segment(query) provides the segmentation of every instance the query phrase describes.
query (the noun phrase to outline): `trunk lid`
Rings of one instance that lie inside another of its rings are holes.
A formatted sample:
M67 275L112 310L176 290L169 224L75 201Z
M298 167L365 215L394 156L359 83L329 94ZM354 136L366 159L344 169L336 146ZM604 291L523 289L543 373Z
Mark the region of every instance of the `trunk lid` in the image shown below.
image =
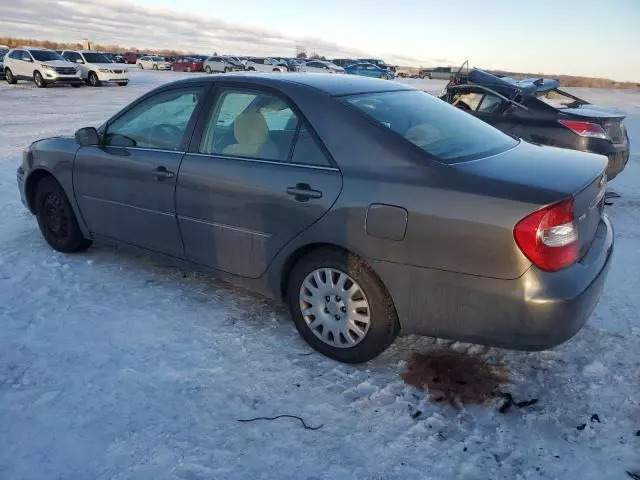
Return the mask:
M592 242L603 213L606 176L607 158L603 156L571 150L542 146L521 142L518 146L510 150L488 158L455 164L456 169L495 181L503 182L512 186L516 186L528 203L534 203L530 199L535 197L538 204L532 210L563 200L570 197L574 198L574 214L579 233L580 258L587 252ZM536 194L529 194L534 189Z
M601 125L614 144L624 144L627 138L625 127L622 121L626 115L622 112L616 109L597 106L590 104L584 104L569 108L559 108L558 110L563 117L580 120L588 121Z

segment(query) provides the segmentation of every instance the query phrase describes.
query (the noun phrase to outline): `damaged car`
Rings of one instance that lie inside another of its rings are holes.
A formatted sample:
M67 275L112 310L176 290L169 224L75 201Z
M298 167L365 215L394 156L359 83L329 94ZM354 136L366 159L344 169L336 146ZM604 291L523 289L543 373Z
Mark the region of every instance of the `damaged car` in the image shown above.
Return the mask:
M624 169L628 161L630 149L629 140L623 121L626 114L611 108L597 106L559 88L561 83L556 79L530 78L519 80L508 77L503 77L478 69L464 70L464 64L447 85L441 95L441 99L471 114L505 132L531 143L570 149L603 155L608 158L607 177L611 181Z

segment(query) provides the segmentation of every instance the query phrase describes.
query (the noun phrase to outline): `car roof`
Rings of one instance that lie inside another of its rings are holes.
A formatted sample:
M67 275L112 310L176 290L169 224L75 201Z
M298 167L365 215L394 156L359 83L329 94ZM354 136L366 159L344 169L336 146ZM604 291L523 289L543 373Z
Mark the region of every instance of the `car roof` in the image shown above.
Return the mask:
M409 85L391 81L352 75L336 75L320 73L306 73L302 75L295 73L269 73L268 75L242 72L238 73L226 74L223 81L218 78L201 77L183 80L173 83L177 84L187 84L201 81L241 83L251 83L256 85L277 87L285 91L288 85L303 85L326 93L333 96L340 96L364 93L372 93L392 91L416 90Z

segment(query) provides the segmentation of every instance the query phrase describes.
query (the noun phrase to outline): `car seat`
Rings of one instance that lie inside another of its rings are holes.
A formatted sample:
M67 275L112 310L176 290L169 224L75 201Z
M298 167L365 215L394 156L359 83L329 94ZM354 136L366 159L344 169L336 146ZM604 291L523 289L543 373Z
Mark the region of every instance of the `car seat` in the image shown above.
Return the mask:
M234 122L234 136L237 143L229 145L222 150L224 154L263 158L268 159L278 160L279 153L276 144L269 139L269 131L268 126L263 116L257 112L247 112L239 115Z

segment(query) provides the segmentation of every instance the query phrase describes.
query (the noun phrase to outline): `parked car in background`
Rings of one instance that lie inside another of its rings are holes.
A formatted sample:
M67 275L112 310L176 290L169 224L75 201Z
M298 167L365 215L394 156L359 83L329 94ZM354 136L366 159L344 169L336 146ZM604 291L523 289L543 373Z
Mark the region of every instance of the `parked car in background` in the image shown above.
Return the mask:
M430 79L434 79L449 80L455 72L451 67L436 67L430 68L421 69L418 74L419 78L424 79L426 78Z
M594 153L608 156L607 179L612 180L626 167L630 153L630 142L624 124L625 114L619 110L594 105L561 89L558 80L538 78L519 80L507 77L500 77L478 69L467 72L459 72L447 86L441 98L505 132L533 143Z
M375 65L382 69L390 70L391 66L387 64L386 63L386 62L380 59L371 58L367 59L368 58L361 58L363 59L358 59L358 63L370 63Z
M83 83L80 71L77 65L67 61L54 51L47 49L32 47L24 48L17 48L9 51L4 58L4 66L5 80L10 84L15 84L20 80L34 81L38 88L43 88L53 84L68 84L79 88Z
M8 46L4 45L0 45L0 53L5 53L5 54L11 49Z
M343 73L345 72L344 68L338 66L332 63L327 61L314 60L308 62L300 67L299 66L299 71L303 72L314 73Z
M331 60L332 63L336 65L344 68L348 66L353 64L360 63L362 63L355 59L346 59L342 58L344 59L335 59Z
M16 177L22 201L35 216L44 239L55 250L66 253L86 250L96 238L135 246L207 268L216 275L289 303L293 320L302 337L316 350L341 362L362 363L380 354L403 332L526 350L546 349L568 340L582 327L598 302L608 273L614 242L613 229L604 211L605 159L596 155L529 144L508 135L426 93L399 83L339 75L251 75L197 78L166 84L144 95L100 126L79 129L74 138L49 138L32 143L25 151Z
M179 57L174 60L171 64L170 68L172 71L185 72L204 72L204 62L201 58L187 57Z
M288 59L287 62L287 66L289 71L301 71L301 67L303 67L307 62L303 60L293 58L295 59Z
M115 53L107 52L100 52L113 63L125 63L124 58L120 55Z
M172 64L164 59L166 58L159 56L142 56L137 60L136 64L139 69L165 70L170 70Z
M270 72L277 72L288 71L287 67L279 64L278 62L270 58L266 57L251 57L246 60L245 68L247 71Z
M124 63L129 64L136 64L138 59L141 55L137 53L133 52L126 52L123 57L124 61Z
M351 65L344 68L345 73L349 74L356 75L371 77L375 78L386 79L385 80L394 78L394 75L392 71L378 67L377 65L370 63L359 63Z
M0 51L0 79L4 79L4 58L6 54L6 52L2 51Z
M127 69L123 66L111 62L106 56L99 52L94 51L80 50L76 51L64 50L61 56L66 60L75 64L79 69L83 80L96 88L104 83L115 83L120 86L126 86L129 81L129 77Z
M241 66L238 61L233 61L229 58L224 56L210 56L205 60L204 65L204 71L209 74L214 73L225 73L229 72L242 70Z
M239 57L231 56L224 56L224 58L234 67L234 71L235 70L241 71L244 70L244 66L243 61Z

